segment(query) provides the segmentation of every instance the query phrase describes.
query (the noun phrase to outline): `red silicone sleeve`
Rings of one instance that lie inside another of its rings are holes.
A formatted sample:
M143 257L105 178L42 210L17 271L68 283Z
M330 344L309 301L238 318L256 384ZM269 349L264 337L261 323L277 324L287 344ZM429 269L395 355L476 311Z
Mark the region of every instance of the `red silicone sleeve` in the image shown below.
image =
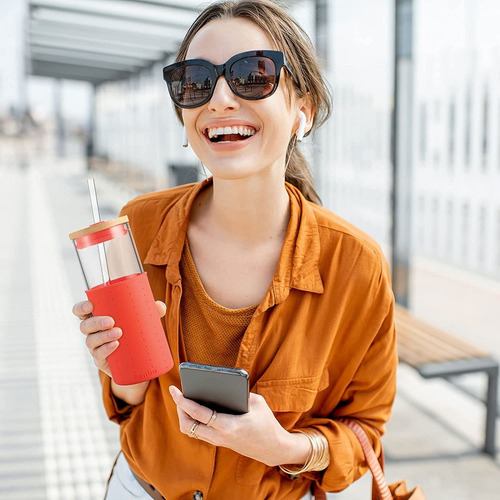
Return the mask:
M170 350L150 286L145 272L97 286L85 292L93 305L93 316L111 316L115 321L115 326L120 327L123 333L119 340L119 347L107 357L113 379L117 385L131 385L155 378L169 371L174 366Z

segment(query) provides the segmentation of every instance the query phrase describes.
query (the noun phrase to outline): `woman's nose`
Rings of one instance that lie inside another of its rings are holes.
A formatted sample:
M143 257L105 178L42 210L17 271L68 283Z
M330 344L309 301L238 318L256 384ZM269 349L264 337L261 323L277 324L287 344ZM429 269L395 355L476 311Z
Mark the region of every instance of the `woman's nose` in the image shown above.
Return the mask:
M239 109L239 102L237 96L233 92L229 86L227 80L222 76L220 76L215 83L214 92L211 99L208 104L210 111L219 112L223 112L229 109Z

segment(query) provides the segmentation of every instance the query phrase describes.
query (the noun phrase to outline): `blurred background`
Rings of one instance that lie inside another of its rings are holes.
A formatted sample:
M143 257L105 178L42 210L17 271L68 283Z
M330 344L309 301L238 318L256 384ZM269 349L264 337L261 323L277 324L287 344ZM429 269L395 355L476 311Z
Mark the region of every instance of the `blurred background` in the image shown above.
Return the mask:
M463 365L474 374L424 378L417 359L405 358L398 369L398 394L385 442L388 480L407 478L410 485L421 484L429 499L500 499L499 436L494 432L499 416L494 371L500 356L500 37L500 3L496 0L293 0L282 2L308 33L315 46L334 97L333 118L301 145L311 164L323 205L367 232L380 243L391 265L397 301L426 324L412 323L409 328L417 338L419 328L437 339L442 329L452 335L449 345L464 342L482 351L489 364L489 414L483 402L488 389L483 365ZM117 426L107 421L101 402L96 372L70 309L74 302L84 299L84 282L67 234L92 223L86 178L95 177L103 218L116 217L122 205L137 194L203 179L199 162L192 151L181 147L182 133L162 78L162 66L171 62L184 33L206 3L195 0L0 0L0 204L3 217L0 254L0 499L97 499L103 497L104 485L119 446ZM344 492L328 496L337 499L369 499L370 478L364 478Z

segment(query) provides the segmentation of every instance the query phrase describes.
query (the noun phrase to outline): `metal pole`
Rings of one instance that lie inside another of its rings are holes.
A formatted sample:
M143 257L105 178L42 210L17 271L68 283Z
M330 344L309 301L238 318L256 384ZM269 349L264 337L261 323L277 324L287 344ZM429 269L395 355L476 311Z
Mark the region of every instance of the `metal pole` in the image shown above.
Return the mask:
M394 106L392 120L392 153L393 175L392 208L392 274L394 294L397 302L403 306L408 307L412 220L411 214L412 202L412 175L413 113L413 0L395 0L395 52L394 75Z
M312 152L312 172L318 193L323 201L328 200L329 196L328 188L329 182L328 175L332 167L332 158L331 149L333 142L329 136L329 128L325 126L314 133L314 141L316 145ZM332 27L329 18L329 14L332 8L332 2L327 0L314 0L315 12L315 30L314 34L315 38L315 48L321 64L323 74L327 76L330 69L329 58L332 56L329 47L330 36Z
M94 148L95 126L96 104L96 84L92 84L92 91L90 97L90 110L88 124L88 128L86 138L86 158L87 172L91 171L92 161L94 154Z
M56 130L56 148L57 156L61 158L65 157L65 134L63 117L62 110L62 83L60 78L54 80L54 102L55 108Z
M325 0L315 0L315 39L316 51L319 56L322 63L322 68L325 72L328 68L328 31L329 27L328 18L328 11L331 6L331 2L329 3Z
M494 459L496 458L496 426L498 398L498 384L499 368L497 366L487 371L488 379L486 403L486 422L484 452L488 454Z
M19 95L18 97L19 107L20 143L18 147L18 164L21 169L26 169L29 165L29 160L27 138L30 128L33 124L30 120L32 115L30 114L27 89L27 80L30 67L26 43L25 39L22 48L22 57L20 58L21 70L19 74ZM27 5L23 3L22 8L22 25L24 32L26 32L28 23L28 16Z

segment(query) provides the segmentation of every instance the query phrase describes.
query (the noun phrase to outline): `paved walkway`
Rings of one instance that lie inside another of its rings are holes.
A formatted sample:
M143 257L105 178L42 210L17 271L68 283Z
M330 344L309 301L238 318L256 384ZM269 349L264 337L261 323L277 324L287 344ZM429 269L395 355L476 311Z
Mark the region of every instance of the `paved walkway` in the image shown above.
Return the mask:
M102 498L106 477L119 446L117 426L108 421L102 408L96 369L86 349L75 318L71 314L72 303L84 298L84 283L68 233L92 223L83 163L77 161L60 163L41 157L26 170L10 164L0 164L0 211L4 215L0 251L0 405L9 410L0 412L0 500L94 500ZM410 484L422 484L429 500L500 499L500 461L496 462L478 452L483 436L484 407L443 381L425 381L403 365L399 370L399 388L393 416L384 439L388 459L387 472L390 481L405 477ZM458 281L452 270L421 261L414 282L415 311L445 326L500 356L500 338L496 330L500 320L498 305L500 285L460 275ZM95 176L103 218L112 218L133 193L103 178ZM464 293L471 297L470 310L448 301L441 308L434 308L431 290L447 289ZM366 476L343 493L328 496L340 500L367 499L370 480ZM484 381L480 376L466 379L476 390L484 390ZM475 319L474 307L481 316ZM460 319L461 310L467 314Z

